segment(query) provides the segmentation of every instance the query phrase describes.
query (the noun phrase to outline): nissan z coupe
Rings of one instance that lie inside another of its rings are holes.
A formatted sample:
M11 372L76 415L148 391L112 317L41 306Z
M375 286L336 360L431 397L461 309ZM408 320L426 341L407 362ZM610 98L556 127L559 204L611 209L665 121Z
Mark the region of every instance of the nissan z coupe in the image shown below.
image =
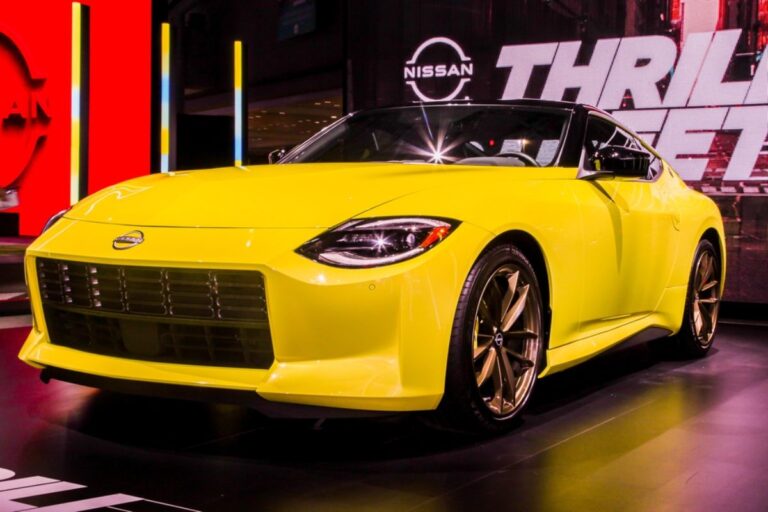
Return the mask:
M525 407L538 379L577 364L623 341L662 338L692 358L705 355L712 345L724 283L725 253L722 217L712 200L690 189L652 147L605 112L580 104L524 100L495 104L428 104L370 110L347 115L282 156L277 164L148 175L107 188L54 217L25 255L34 324L19 358L42 370L42 377L146 394L195 396L208 400L244 399L256 406L287 406L321 416L347 409L367 411L423 411L447 428L488 433L506 430Z

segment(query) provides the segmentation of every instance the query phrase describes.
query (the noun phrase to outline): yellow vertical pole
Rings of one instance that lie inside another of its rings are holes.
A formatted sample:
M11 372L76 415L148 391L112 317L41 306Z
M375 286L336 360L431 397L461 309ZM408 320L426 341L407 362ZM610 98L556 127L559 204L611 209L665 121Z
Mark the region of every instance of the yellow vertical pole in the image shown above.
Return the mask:
M70 204L74 204L80 200L81 134L80 126L81 120L81 88L82 64L82 5L75 1L72 5L72 29L71 52L71 131L70 160Z
M243 163L243 88L243 47L241 41L235 41L234 44L234 136L234 166L241 167Z
M170 49L171 38L169 23L162 23L161 28L161 104L160 157L160 168L161 172L165 173L169 172L170 134Z

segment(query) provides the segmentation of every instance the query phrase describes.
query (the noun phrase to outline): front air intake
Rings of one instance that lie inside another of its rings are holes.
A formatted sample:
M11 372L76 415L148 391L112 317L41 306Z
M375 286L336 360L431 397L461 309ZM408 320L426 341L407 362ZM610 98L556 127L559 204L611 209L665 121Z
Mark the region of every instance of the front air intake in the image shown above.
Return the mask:
M39 287L47 329L52 343L88 352L112 356L169 363L234 367L268 368L274 360L267 312L264 276L256 271L197 269L112 265L38 258L36 262Z

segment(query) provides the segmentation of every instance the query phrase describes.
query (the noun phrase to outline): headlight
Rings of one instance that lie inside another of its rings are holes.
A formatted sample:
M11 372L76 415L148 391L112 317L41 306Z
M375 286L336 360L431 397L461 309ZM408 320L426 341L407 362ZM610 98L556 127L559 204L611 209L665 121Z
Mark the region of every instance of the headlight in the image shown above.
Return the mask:
M50 217L48 221L45 224L41 233L42 234L50 228L69 211L70 207L66 209L62 210Z
M454 231L460 222L449 219L408 217L402 218L357 219L347 222L340 226L326 232L297 249L298 253L316 261L334 266L352 268L362 268L386 265L402 261L416 256L432 248Z

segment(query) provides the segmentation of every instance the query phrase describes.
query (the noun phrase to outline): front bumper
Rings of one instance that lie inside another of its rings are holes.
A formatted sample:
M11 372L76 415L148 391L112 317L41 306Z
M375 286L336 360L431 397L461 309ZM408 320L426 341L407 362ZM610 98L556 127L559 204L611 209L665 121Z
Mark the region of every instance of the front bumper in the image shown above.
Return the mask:
M146 242L127 251L112 250L112 239L136 227L95 223L62 219L28 249L26 265L35 324L18 357L33 366L54 368L113 379L226 390L254 392L266 400L324 407L386 411L426 410L435 408L442 397L450 332L459 293L469 269L491 235L467 223L431 251L406 262L373 269L339 269L318 264L294 253L294 249L319 233L320 229L218 229L141 227ZM100 355L52 344L46 330L34 261L37 256L87 262L147 266L171 265L175 267L257 270L264 274L270 327L275 359L269 370L163 363Z

